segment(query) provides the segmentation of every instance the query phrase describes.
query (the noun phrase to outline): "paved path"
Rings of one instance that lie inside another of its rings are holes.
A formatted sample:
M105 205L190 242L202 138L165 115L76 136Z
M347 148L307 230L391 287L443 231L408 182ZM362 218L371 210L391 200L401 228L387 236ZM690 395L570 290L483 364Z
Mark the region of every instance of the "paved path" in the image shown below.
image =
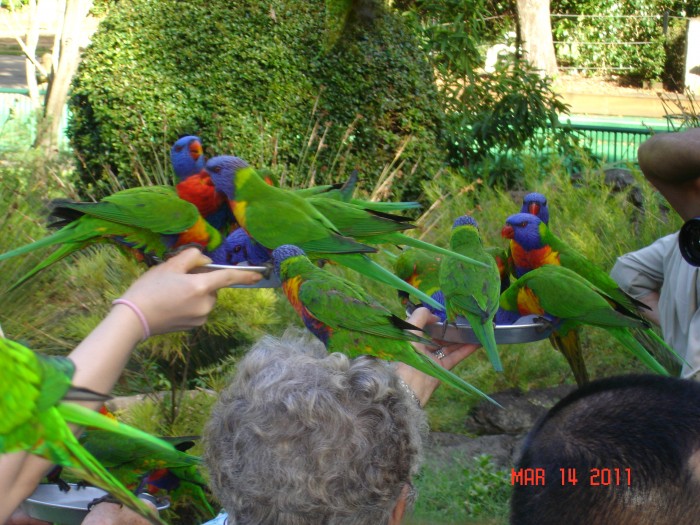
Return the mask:
M25 60L23 56L4 55L0 55L0 88L26 88Z

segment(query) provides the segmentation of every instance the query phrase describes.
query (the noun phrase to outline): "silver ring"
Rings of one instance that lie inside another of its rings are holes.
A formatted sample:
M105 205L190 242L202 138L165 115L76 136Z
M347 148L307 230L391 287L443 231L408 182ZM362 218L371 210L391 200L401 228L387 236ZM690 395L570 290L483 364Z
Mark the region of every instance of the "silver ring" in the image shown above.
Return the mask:
M444 351L443 352L443 347L439 347L434 353L434 354L437 358L439 360L443 359L446 355Z

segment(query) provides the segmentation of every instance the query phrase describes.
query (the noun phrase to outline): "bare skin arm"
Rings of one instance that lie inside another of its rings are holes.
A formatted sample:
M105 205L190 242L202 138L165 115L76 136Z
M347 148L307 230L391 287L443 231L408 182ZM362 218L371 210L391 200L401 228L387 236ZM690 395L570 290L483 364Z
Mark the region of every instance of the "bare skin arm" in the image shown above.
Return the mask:
M439 380L403 363L397 362L395 371L407 385L414 391L422 407L426 404L440 384ZM418 343L413 344L420 351L434 359L447 370L451 369L478 349L482 345L474 344L449 343L442 347L445 357L438 360L426 346ZM409 323L421 328L430 323L438 322L438 318L425 308L417 308L408 319Z
M216 291L220 288L234 284L251 284L262 278L258 273L236 270L227 270L198 274L187 274L191 269L211 261L195 249L188 249L142 275L122 296L137 305L144 315L152 334L159 334L192 328L203 324L216 301ZM105 319L68 355L77 365L72 384L108 394L119 377L135 346L144 336L142 324L134 312L127 306L115 305ZM52 465L48 460L22 452L0 455L0 523L4 523L21 501L29 495ZM99 403L85 404L97 410Z

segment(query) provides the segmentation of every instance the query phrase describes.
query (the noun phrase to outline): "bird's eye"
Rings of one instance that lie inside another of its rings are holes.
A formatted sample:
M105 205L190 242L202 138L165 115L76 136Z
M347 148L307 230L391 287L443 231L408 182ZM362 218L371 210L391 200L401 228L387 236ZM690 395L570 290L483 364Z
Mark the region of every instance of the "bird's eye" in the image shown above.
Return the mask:
M212 168L212 172L213 170L215 173L219 173L221 172L221 168L220 166L216 166Z
M525 221L522 222L518 225L521 227L526 227L528 223Z
M182 151L183 147L184 146L179 145L177 146L175 146L175 151L178 152Z
M233 253L238 253L242 250L242 246L237 246L233 249Z

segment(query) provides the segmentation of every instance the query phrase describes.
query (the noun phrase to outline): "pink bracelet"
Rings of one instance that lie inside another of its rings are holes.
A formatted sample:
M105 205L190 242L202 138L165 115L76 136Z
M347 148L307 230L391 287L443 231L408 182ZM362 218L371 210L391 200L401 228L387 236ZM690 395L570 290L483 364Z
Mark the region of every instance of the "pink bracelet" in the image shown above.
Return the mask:
M146 340L151 335L149 326L147 321L144 315L138 306L134 303L130 301L125 299L120 298L113 301L111 305L116 305L121 304L126 306L130 308L134 313L137 317L141 323L143 329L144 335L142 341Z

